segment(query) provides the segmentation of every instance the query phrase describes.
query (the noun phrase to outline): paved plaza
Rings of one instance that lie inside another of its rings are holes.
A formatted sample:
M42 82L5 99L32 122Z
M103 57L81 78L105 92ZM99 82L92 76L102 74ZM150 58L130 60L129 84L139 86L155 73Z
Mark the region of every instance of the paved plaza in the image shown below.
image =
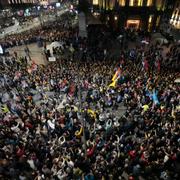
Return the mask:
M28 45L28 46L30 53L31 60L35 61L37 64L41 64L46 65L47 63L47 61L45 55L43 51L43 48L39 48L36 43L35 43ZM25 52L25 50L26 46L22 45L24 46L18 46L8 49L11 55L12 54L15 52L17 52L18 57L22 57L27 56Z

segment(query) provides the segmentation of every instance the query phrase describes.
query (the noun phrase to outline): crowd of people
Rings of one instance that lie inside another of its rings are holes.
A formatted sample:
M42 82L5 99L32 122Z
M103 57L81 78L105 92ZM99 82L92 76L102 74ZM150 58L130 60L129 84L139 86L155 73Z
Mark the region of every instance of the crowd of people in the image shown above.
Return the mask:
M178 75L179 48L174 44L165 56L157 43L154 47L150 45L145 51L143 46L137 47L132 51L121 49L118 60L104 58L105 53L96 56L95 50L92 46L89 39L78 38L76 33L72 33L73 29L67 28L65 34L73 34L67 37L68 43L76 42L75 52L67 59L59 57L56 62L50 63L46 66L38 65L34 62L29 62L26 57L19 58L15 56L1 57L0 66L1 70L0 79L0 103L1 107L0 118L0 179L16 179L24 180L29 179L39 180L44 179L62 180L67 179L83 179L87 180L100 179L137 179L142 178L151 180L158 179L169 180L180 179L180 148L179 84L174 82ZM60 31L62 26L55 29L57 24L41 33L48 38L58 40L64 37ZM6 39L5 43L21 41L40 35L32 33L28 35L15 35ZM102 35L96 45L100 44ZM93 50L93 55L87 52ZM104 47L99 47L100 52Z
M11 48L15 46L20 46L26 44L28 44L37 43L39 39L41 39L45 42L62 41L68 39L70 39L71 34L76 33L77 30L76 29L72 29L72 25L75 15L73 14L65 13L57 20L59 21L47 22L47 23L42 25L42 27L37 27L31 30L23 32L23 33L8 35L6 36L2 39L0 39L0 43L4 49Z

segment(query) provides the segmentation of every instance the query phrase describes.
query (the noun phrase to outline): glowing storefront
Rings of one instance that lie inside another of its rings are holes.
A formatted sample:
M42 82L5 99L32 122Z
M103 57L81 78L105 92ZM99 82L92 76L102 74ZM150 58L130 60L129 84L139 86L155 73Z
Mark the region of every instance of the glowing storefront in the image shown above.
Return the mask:
M176 29L180 29L180 1L176 1L176 2L172 16L170 20L170 24Z
M142 29L146 30L151 31L158 27L163 13L165 11L166 5L167 0L92 0L92 5L98 7L101 12L102 16L106 16L103 18L106 22L108 24L118 29L125 28L129 28Z

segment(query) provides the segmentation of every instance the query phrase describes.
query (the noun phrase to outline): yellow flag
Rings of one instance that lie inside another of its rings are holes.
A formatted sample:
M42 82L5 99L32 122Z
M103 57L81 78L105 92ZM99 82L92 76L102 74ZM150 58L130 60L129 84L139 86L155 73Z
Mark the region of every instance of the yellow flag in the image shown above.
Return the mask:
M95 111L91 110L93 109L88 109L87 111L90 115L92 117L95 119L96 119L96 115Z
M116 72L113 77L112 80L112 81L116 81L115 80L117 76L117 72Z
M143 110L146 111L150 108L149 107L147 104L143 106Z
M9 110L7 106L8 105L3 105L2 108L3 113L5 113L9 112Z
M114 81L108 86L111 87L115 87L116 85L116 81Z
M118 79L117 78L108 86L111 87L115 87L116 85L116 83Z

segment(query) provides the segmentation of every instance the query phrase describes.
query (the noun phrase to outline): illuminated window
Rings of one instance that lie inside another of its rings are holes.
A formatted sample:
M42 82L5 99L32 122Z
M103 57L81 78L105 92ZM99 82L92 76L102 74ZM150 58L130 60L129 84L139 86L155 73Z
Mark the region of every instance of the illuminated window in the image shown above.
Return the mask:
M148 25L148 31L149 33L152 29L152 23L153 15L151 15L149 16Z
M129 6L133 6L134 4L134 0L130 0L129 2Z
M125 0L118 0L120 6L125 6Z
M178 19L178 10L175 17L175 19Z
M104 10L105 8L105 1L103 1L103 5L102 3Z
M143 0L139 0L138 2L138 6L142 6L143 4Z
M110 0L109 5L109 9L111 9L112 10L115 6L116 0Z
M99 0L99 7L102 8L103 8L103 1L101 0Z
M161 10L163 6L163 0L156 0L156 6L157 10Z
M153 22L152 21L152 17L154 16L150 15L149 18L149 23Z
M180 27L179 28L180 24L179 21L180 23L180 17L179 13L180 15L179 8L176 8L173 13L171 18L170 22L175 28L179 29Z
M147 6L152 6L153 4L153 0L147 0Z
M160 18L160 16L158 16L156 22L156 27L159 26Z
M173 13L171 18L174 19L176 13L175 12Z
M98 0L93 0L93 5L98 5Z
M148 26L148 32L150 32L152 27L151 23L149 23Z
M127 21L127 26L126 27L128 28L139 29L140 25L140 20L130 19L128 20Z
M130 0L129 2L129 6L142 6L143 4L143 0Z

